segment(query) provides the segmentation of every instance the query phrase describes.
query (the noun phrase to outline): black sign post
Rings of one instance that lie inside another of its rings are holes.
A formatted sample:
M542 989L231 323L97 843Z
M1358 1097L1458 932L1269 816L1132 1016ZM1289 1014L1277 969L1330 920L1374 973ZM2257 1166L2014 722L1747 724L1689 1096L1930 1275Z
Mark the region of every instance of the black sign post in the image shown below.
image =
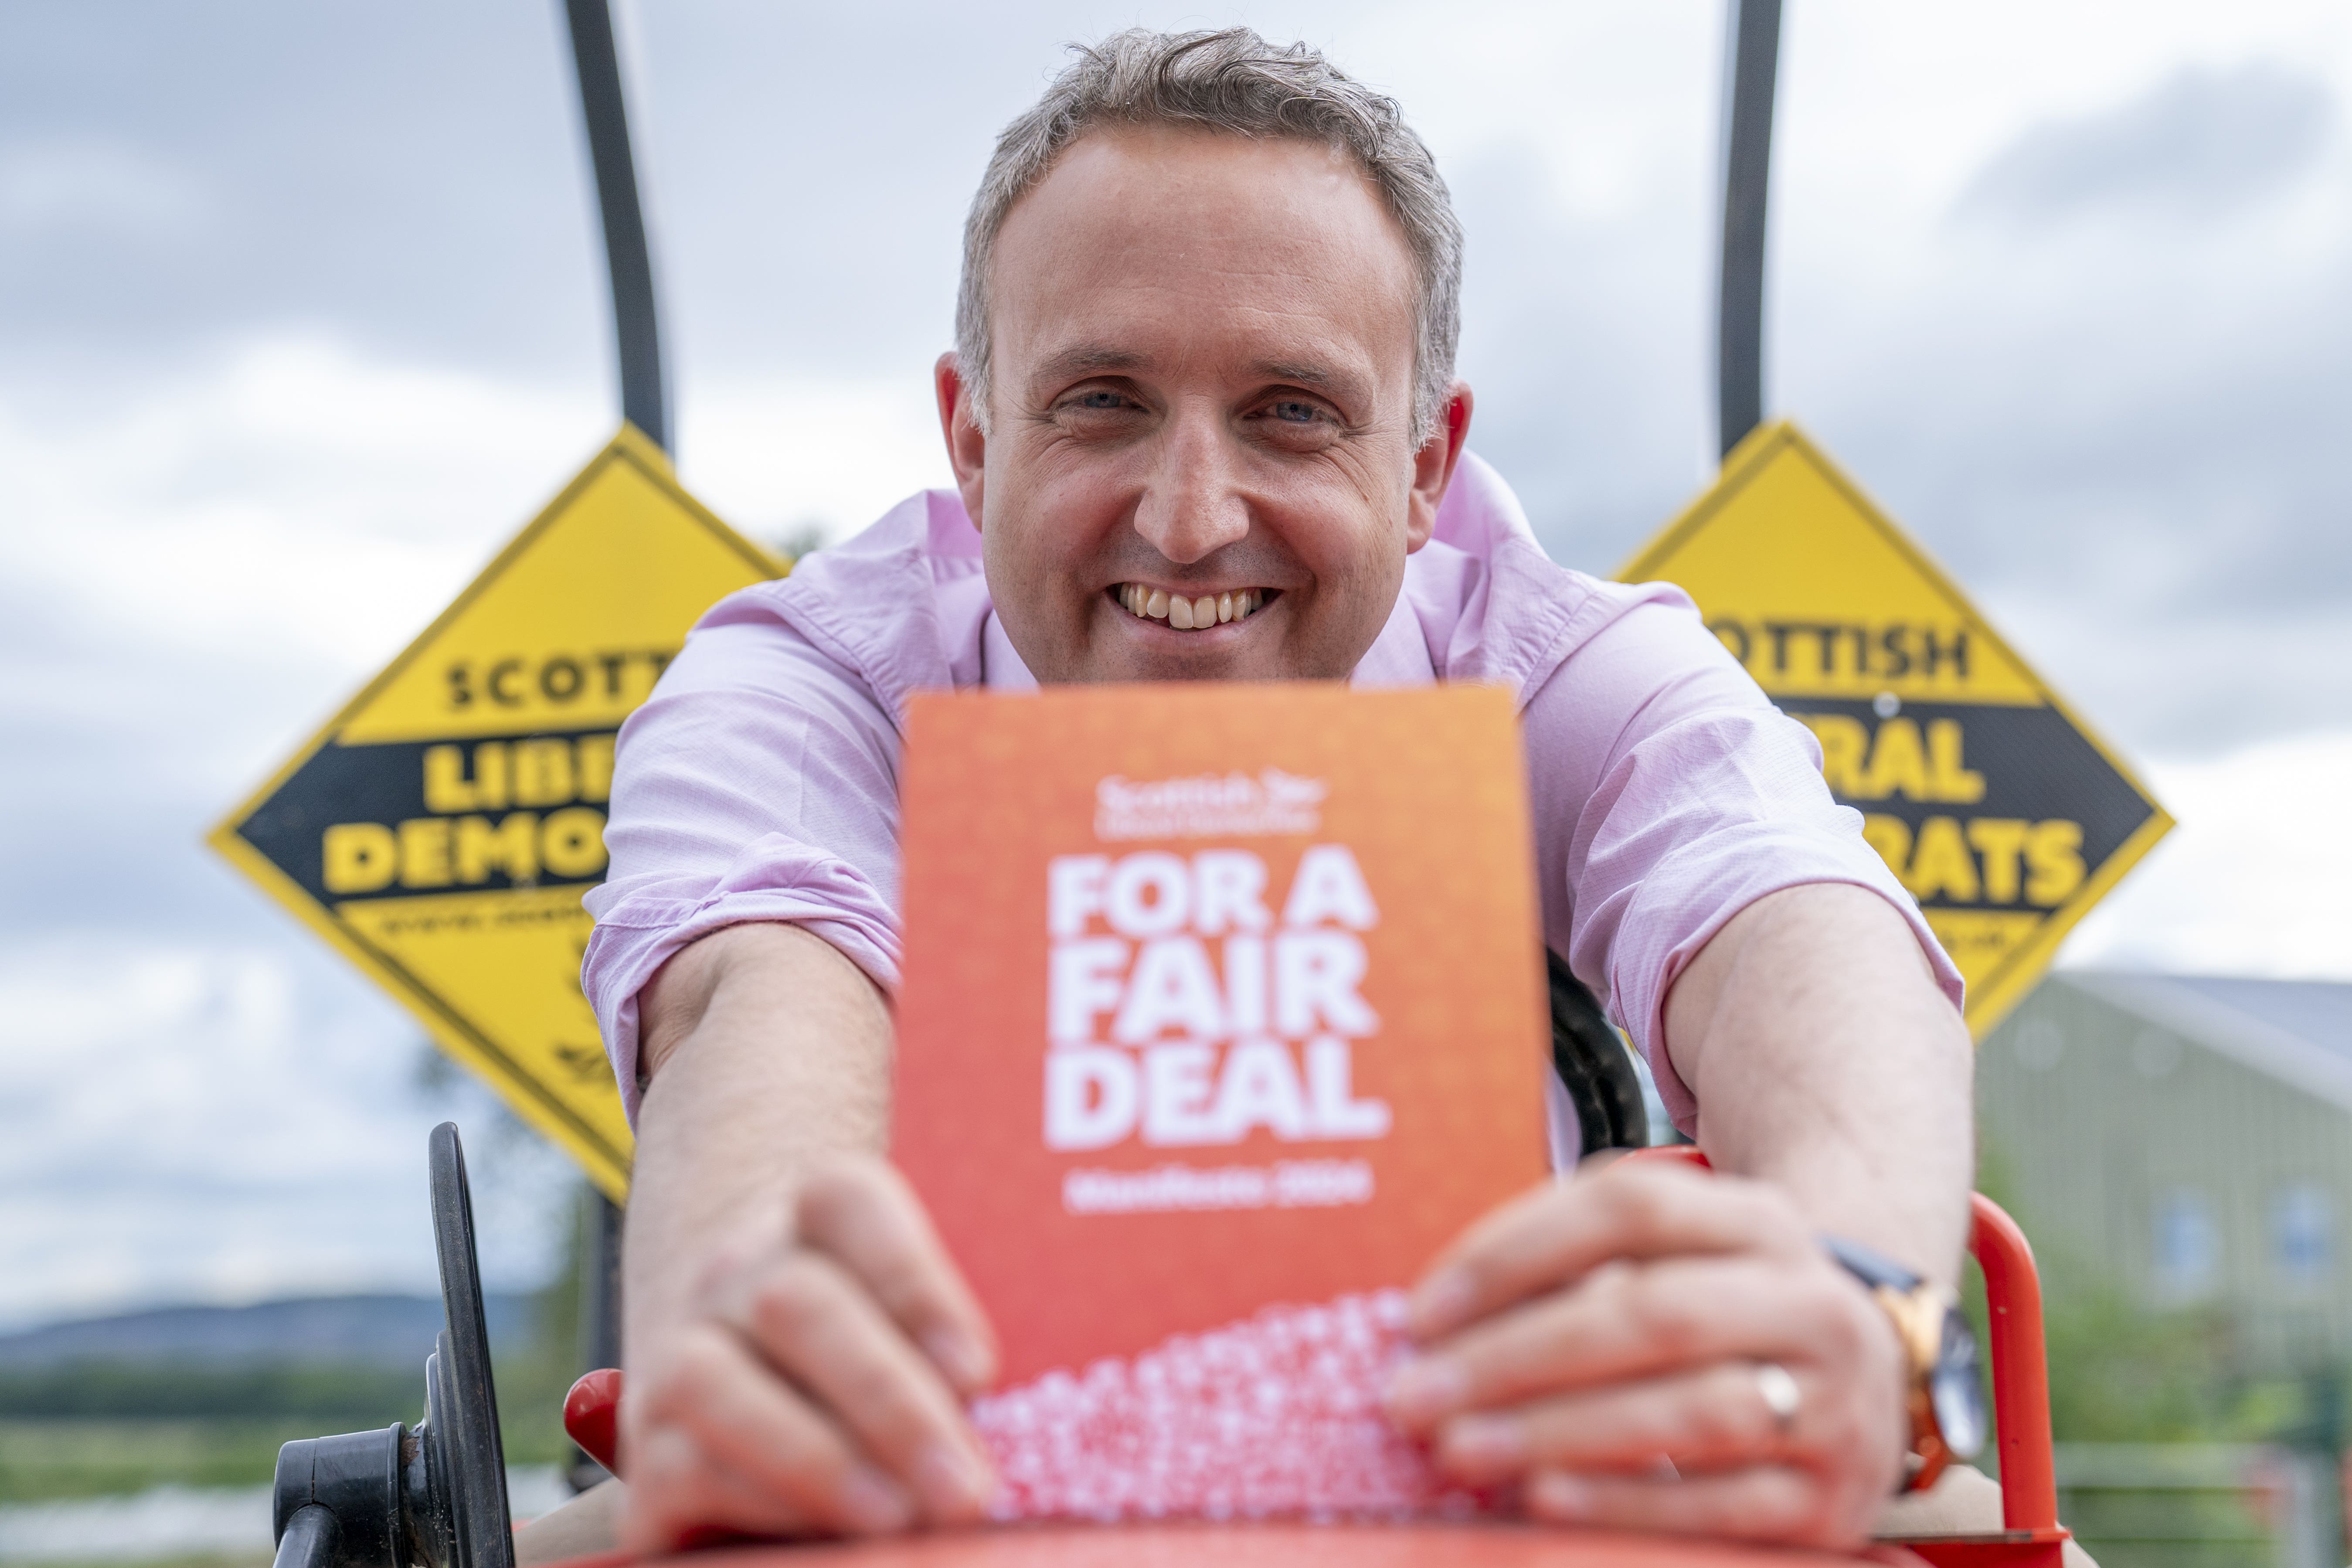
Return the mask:
M652 258L632 150L619 56L608 0L564 0L587 142L596 184L610 279L623 416L674 457ZM583 1218L581 1352L585 1371L621 1364L621 1211L609 1198L591 1187ZM579 1489L602 1479L602 1467L576 1450L571 1476Z
M565 0L587 142L595 179L611 284L623 416L674 458L675 454L660 340L653 265L631 144L618 52L608 0Z
M1781 8L1780 0L1728 0L1730 15L1727 35L1723 205L1717 328L1719 454L1725 458L1763 420L1762 342L1768 192Z

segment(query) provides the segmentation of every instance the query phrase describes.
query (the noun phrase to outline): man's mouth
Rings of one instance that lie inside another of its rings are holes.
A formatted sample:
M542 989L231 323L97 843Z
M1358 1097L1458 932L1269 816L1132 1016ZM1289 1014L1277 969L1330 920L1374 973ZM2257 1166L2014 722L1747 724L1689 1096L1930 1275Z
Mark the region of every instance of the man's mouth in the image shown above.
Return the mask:
M1192 597L1136 582L1118 584L1113 592L1116 601L1137 617L1162 620L1172 628L1182 630L1201 629L1246 618L1279 594L1276 590L1252 588Z

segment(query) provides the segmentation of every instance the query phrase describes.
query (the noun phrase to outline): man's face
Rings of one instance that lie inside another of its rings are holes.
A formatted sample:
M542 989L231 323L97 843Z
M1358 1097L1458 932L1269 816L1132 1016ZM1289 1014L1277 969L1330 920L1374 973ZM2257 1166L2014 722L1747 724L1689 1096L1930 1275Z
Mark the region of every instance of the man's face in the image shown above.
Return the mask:
M1415 340L1413 266L1402 234L1352 158L1314 143L1157 128L1091 132L1065 152L1046 179L1014 205L999 234L992 280L992 433L977 432L951 355L939 368L941 411L967 509L981 524L991 596L1012 643L1041 681L1345 677L1391 613L1409 553L1425 542L1468 419L1468 392L1460 386L1440 430L1418 451L1410 441Z

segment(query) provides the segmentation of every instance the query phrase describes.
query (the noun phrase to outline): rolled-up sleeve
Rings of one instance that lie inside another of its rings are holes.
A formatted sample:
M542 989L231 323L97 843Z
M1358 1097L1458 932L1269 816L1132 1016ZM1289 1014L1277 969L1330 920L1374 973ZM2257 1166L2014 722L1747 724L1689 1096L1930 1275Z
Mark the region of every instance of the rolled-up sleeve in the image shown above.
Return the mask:
M1585 611L1597 623L1536 691L1523 710L1549 942L1607 1005L1650 1065L1669 1114L1685 1132L1695 1128L1696 1101L1672 1065L1663 1013L1673 983L1713 935L1749 903L1787 887L1843 882L1876 891L1908 921L1946 994L1958 1005L1962 982L1906 889L1862 837L1860 815L1830 796L1811 731L1778 710L1675 588L1596 585Z
M725 600L700 623L648 700L625 723L618 742L607 844L611 858L607 878L585 900L596 921L583 966L583 986L595 1013L631 1120L637 1111L638 993L663 963L687 943L720 928L753 921L800 924L830 942L887 992L898 980L896 728L867 686L771 611L765 585Z

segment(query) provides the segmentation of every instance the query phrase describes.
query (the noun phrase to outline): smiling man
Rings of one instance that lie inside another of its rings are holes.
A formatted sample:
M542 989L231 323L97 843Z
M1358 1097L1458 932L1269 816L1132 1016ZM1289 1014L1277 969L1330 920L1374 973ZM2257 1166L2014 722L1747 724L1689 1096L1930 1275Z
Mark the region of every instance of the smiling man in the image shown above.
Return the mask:
M1104 680L1321 679L1385 686L1476 679L1513 689L1523 718L1546 935L1646 1054L1668 1106L1725 1174L1591 1167L1492 1215L1433 1263L1412 1300L1417 1356L1387 1392L1390 1415L1464 1480L1513 1483L1538 1518L1835 1544L1860 1540L1934 1426L1915 1398L1929 1365L1903 1333L1954 1279L1967 1213L1969 1056L1955 975L1903 892L1823 787L1808 732L1775 711L1672 587L1605 585L1546 561L1502 480L1465 451L1473 398L1454 373L1462 243L1443 182L1395 108L1308 51L1234 32L1121 35L1086 51L1001 138L968 223L956 351L939 361L935 387L956 489L915 496L858 537L714 608L620 739L605 882L583 976L640 1134L627 1241L626 1541L665 1546L701 1530L870 1533L982 1518L993 1483L961 1406L992 1377L992 1335L910 1195L883 1163L898 966L896 774L904 704L914 690ZM1832 1259L1825 1236L1884 1255L1877 1297ZM1573 1169L1575 1122L1555 1106L1555 1158Z

